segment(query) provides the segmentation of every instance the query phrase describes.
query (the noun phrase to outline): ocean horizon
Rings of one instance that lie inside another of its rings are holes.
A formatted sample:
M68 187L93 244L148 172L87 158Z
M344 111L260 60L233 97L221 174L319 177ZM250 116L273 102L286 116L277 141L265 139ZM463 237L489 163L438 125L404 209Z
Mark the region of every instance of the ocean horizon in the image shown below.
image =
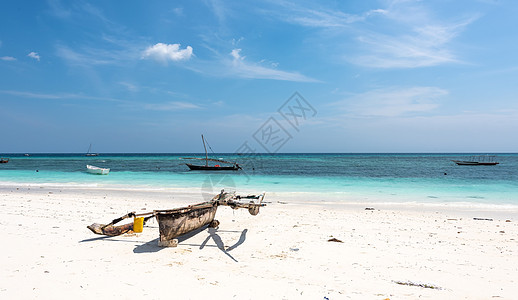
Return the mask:
M38 153L27 156L23 153L1 154L11 159L8 164L0 164L0 187L25 186L40 186L115 187L137 189L199 189L216 193L221 188L242 191L260 191L291 194L294 198L301 193L332 201L443 203L455 203L483 205L518 205L518 153L491 153L501 163L495 166L457 166L451 160L462 160L487 153L288 153L241 155L230 153L212 153L209 158L238 162L244 169L239 171L190 171L182 157L206 158L204 153L99 153L99 156L89 157L82 153ZM112 169L109 175L93 175L86 172L86 164Z

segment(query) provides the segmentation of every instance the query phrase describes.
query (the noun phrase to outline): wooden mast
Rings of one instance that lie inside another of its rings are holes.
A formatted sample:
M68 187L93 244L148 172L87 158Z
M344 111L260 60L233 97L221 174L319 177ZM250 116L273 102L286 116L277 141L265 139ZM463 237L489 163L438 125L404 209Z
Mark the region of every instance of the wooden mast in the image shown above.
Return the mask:
M208 156L206 147L203 135L202 133L201 137L202 135L202 139L205 151L206 157L206 165L204 166L208 166Z

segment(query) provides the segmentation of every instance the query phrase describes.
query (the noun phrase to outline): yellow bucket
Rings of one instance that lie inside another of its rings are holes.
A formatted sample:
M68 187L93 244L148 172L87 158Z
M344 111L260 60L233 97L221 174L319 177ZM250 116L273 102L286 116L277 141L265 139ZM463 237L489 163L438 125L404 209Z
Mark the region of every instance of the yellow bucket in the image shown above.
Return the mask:
M136 217L134 218L133 231L136 233L141 233L143 231L143 227L144 219L143 217Z

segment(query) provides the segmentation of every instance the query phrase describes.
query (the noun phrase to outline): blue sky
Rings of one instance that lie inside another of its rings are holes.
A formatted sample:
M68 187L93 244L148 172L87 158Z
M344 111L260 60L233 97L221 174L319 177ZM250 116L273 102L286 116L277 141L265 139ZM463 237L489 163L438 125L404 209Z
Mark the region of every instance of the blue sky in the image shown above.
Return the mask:
M245 143L254 151L289 152L518 152L518 2L509 0L364 1L162 1L3 1L0 13L0 123L2 130L0 153L21 152L85 152L91 142L95 152L202 152L200 134L204 133L215 152L234 152ZM296 92L311 109L294 124L283 118L281 106ZM278 126L286 138L281 147L264 148L264 131L268 124Z

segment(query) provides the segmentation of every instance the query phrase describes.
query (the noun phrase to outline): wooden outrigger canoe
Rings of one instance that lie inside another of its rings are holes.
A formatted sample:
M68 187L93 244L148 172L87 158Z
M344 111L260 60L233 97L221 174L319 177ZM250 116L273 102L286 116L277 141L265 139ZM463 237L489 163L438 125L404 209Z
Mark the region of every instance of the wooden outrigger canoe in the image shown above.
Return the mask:
M165 210L155 210L151 213L137 214L133 212L114 220L110 223L106 225L95 223L86 227L95 233L101 235L116 236L133 231L133 223L129 223L121 226L113 226L117 223L127 218L145 216L144 221L156 216L159 226L159 230L160 236L158 246L176 246L177 242L176 238L180 236L201 228L207 225L211 227L217 227L219 223L215 218L216 211L219 206L228 206L234 209L243 208L248 209L250 214L255 215L259 214L259 208L266 205L262 203L265 194L244 196L235 195L235 193L225 193L223 189L220 194L216 195L211 201L204 202L180 208ZM239 201L243 199L250 199L251 201L247 203ZM257 202L252 201L257 199Z

